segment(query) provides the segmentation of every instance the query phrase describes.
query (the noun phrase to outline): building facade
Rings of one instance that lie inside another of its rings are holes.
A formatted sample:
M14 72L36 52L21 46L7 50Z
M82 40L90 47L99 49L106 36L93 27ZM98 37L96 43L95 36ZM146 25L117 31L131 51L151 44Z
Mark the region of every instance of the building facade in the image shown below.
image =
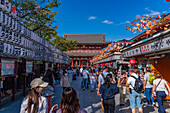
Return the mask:
M104 34L64 34L64 37L67 39L75 41L75 39L78 43L77 48L76 50L67 51L66 53L70 58L71 62L71 66L74 67L88 67L92 64L90 64L90 60L91 60L93 56L100 54L100 53L104 47L105 48L110 42L111 41L106 41L105 36Z

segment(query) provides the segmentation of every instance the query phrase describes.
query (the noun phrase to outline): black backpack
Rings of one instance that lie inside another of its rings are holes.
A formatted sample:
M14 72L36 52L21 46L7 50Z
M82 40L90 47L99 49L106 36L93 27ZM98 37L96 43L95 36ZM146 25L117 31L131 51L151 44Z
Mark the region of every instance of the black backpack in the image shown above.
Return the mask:
M143 84L141 80L140 81L140 77L137 78L133 76L130 77L133 77L135 79L135 83L134 87L131 85L136 92L141 92L143 89Z

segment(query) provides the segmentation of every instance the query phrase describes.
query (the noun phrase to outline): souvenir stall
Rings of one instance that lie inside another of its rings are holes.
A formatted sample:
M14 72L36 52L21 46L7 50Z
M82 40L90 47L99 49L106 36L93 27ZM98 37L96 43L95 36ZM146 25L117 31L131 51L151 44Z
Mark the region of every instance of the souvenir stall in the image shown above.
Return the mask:
M144 69L147 67L151 67L151 71L155 74L159 72L160 73L164 76L163 77L168 83L170 86L170 76L168 66L169 68L170 60L170 29L166 30L167 31L162 30L156 33L152 36L148 38L142 40L127 47L122 50L122 56L125 58L132 58L134 59L136 64L138 65L139 69ZM169 99L170 99L170 97L166 98Z
M56 48L44 39L40 37L35 33L20 23L20 12L9 2L1 0L0 5L0 70L1 68L0 77L0 104L5 104L6 100L10 100L11 96L13 101L14 100L16 95L19 91L25 95L26 91L29 87L30 81L35 77L34 72L34 66L35 62L39 61L44 62L44 65L40 72L44 72L46 67L47 63L51 63L55 61L55 59L59 59L53 54L58 54L58 52L62 52ZM67 64L69 62L63 62ZM39 74L38 77L40 76Z
M125 71L127 71L125 70L129 67L128 66L127 67L128 63L126 59L122 58L121 53L122 52L120 52L123 47L128 45L129 44L133 43L135 41L129 40L122 39L124 40L120 40L114 41L105 48L103 50L100 55L94 56L92 60L90 61L92 62L94 66L99 66L104 67L102 66L107 66L115 70L116 72L116 70L119 71L119 74L123 71L121 70Z

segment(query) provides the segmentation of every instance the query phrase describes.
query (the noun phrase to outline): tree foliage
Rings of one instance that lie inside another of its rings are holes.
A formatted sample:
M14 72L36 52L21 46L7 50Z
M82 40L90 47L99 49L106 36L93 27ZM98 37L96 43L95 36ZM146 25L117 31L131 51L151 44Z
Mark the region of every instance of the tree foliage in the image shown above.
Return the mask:
M52 44L54 44L56 48L57 48L63 51L69 51L75 49L76 49L77 43L77 41L75 41L69 40L64 37L60 36L56 36L55 38L51 40Z
M170 25L168 21L170 20L169 16L168 18L165 18L165 14L160 15L162 16L158 15L157 16L141 15L143 16L137 15L137 18L130 23L130 26L126 26L126 30L132 31L134 34L138 31L142 32L143 31L145 30L145 32L148 38L149 34L150 36L154 33L157 32L156 28L163 29L166 31L169 27Z
M57 8L60 6L61 2L58 2L58 0L8 0L13 4L15 4L16 8L20 10L22 14L21 15L21 23L22 23L27 27L36 33L38 33L40 37L44 38L45 39L51 43L55 45L61 45L65 44L67 45L65 49L63 47L62 50L67 50L67 48L72 48L77 45L76 44L75 42L67 40L65 39L64 41L63 37L57 35L57 30L58 26L56 21L55 18L57 14L56 9ZM52 41L55 40L59 40L54 42L52 42ZM62 42L63 41L65 42Z

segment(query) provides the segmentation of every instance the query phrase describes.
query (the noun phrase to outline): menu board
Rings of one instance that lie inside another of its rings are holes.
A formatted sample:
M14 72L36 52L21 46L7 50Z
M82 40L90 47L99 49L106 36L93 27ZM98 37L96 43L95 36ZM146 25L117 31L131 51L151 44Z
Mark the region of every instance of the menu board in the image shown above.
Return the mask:
M34 72L33 71L33 62L26 62L26 73Z
M8 75L15 74L15 61L3 60L1 60L1 75Z

